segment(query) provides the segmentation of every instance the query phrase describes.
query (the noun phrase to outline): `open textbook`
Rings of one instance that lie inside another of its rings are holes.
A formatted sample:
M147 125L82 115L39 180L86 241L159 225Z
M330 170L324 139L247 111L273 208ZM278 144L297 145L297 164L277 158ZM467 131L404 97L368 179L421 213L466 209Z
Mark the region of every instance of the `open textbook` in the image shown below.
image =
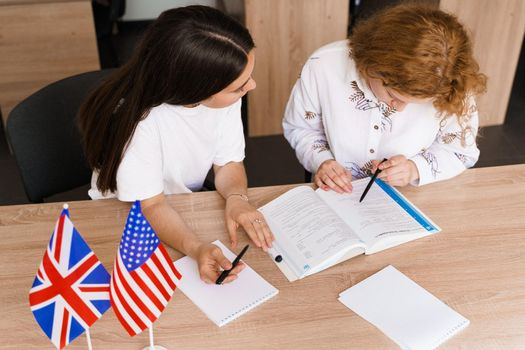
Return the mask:
M265 217L275 237L274 245L276 253L282 256L282 261L276 264L290 281L303 278L360 254L371 254L422 237L439 232L440 228L429 219L394 188L377 178L363 202L359 203L359 199L370 178L352 181L353 191L349 194L339 194L333 191L314 190L308 186L299 186L287 192L259 209Z

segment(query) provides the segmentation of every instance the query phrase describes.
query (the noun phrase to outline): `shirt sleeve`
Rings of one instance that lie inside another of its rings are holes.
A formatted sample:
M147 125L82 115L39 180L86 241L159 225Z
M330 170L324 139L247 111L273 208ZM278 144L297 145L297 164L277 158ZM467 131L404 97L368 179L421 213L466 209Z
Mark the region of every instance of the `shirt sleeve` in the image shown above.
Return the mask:
M319 99L318 90L318 82L314 73L312 65L312 58L304 66L300 76L294 86L285 111L283 122L284 136L295 151L299 161L307 171L315 173L321 164L328 159L334 159L327 140L322 119L322 111Z
M459 174L468 168L472 167L478 160L480 152L476 143L476 139L479 122L478 114L476 104L474 98L469 99L469 110L468 115L462 118L465 122L465 128L462 129L455 115L444 120L434 142L428 149L423 150L410 159L416 164L419 174L419 181L412 184L417 186L428 184L434 182L451 178Z
M213 162L214 165L222 166L230 162L242 162L245 156L245 144L242 120L241 117L241 106L242 102L240 98L233 106L231 106L221 122L220 127L217 144L217 150Z
M163 171L161 143L159 132L154 121L147 118L138 124L134 134L124 152L123 157L117 172L117 196L120 201L127 201L144 200L155 196L163 192Z

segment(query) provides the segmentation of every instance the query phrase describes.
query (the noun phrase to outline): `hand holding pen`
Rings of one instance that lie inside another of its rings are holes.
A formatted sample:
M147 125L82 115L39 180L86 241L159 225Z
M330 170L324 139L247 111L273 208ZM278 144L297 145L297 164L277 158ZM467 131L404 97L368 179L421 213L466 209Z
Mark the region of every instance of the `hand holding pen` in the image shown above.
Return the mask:
M215 282L218 285L223 284L229 276L234 269L239 265L241 259L246 252L250 245L246 245L239 254L233 261L230 268L228 269L223 270Z
M221 283L228 283L234 281L239 273L247 266L242 262L238 262L237 266L233 267L231 262L226 258L219 247L210 243L202 243L197 249L195 253L191 255L197 262L200 276L203 281L210 284L215 283L222 270L230 270L229 274Z
M411 183L416 182L419 178L419 173L416 164L412 161L408 159L403 155L396 155L382 162L377 161L373 161L373 164L380 172L377 177L392 186L405 186Z

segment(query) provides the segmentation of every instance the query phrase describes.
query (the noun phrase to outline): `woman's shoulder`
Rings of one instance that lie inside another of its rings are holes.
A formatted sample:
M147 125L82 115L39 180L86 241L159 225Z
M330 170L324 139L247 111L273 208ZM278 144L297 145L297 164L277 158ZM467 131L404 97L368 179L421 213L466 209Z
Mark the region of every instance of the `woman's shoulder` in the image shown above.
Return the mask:
M170 110L168 104L163 103L163 104L154 107L149 110L144 116L138 124L137 127L147 129L156 128L160 121L173 114Z
M328 79L339 79L347 77L350 72L353 77L355 70L355 66L349 54L350 53L350 49L348 45L348 40L340 40L323 46L316 50L308 59L305 64L304 70L307 70L317 76L323 76Z
M347 39L341 40L330 43L323 46L314 51L314 52L310 57L328 58L333 57L337 57L341 55L348 57L349 49L348 41Z
M306 63L314 64L313 65L330 67L331 65L339 63L347 62L349 58L349 48L347 40L341 40L323 46L319 48L311 54Z

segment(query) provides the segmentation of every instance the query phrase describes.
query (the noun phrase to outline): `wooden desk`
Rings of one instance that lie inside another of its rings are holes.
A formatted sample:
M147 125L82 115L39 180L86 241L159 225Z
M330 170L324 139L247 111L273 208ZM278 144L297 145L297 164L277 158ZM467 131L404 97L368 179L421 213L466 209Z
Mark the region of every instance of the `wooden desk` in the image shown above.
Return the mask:
M178 290L163 315L155 324L156 341L170 349L363 349L396 349L396 345L379 331L337 301L338 293L390 264L394 266L470 320L471 324L467 329L446 343L441 349L524 349L525 343L525 165L473 169L452 180L419 188L406 188L401 191L438 224L444 232L369 256L359 256L322 272L290 284L263 252L253 249L243 259L280 290L278 296L222 328L218 328ZM52 204L0 207L0 252L1 349L53 349L52 345L38 327L28 307L28 292L62 205ZM70 202L71 217L76 226L110 271L129 205L113 200ZM223 200L214 192L170 196L169 201L204 240L210 241L217 238L227 241L222 214ZM146 332L133 338L128 337L110 309L91 329L94 349L139 349L148 344ZM287 190L291 185L250 189L253 204L262 205ZM67 349L86 349L85 340L83 336L70 345ZM173 259L181 256L171 250ZM247 241L243 235L241 245Z

